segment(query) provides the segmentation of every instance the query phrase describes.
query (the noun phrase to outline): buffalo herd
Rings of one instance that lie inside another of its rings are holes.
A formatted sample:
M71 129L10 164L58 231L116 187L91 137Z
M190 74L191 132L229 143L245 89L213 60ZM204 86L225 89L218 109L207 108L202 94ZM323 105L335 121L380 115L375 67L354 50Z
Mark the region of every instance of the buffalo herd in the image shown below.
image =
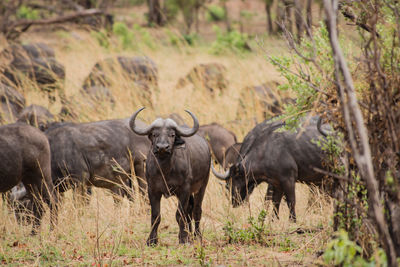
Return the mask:
M54 50L42 43L29 45L13 45L0 53L9 61L0 74L1 113L0 140L1 152L0 169L0 192L8 192L5 197L13 207L23 206L32 213L34 218L32 233L36 233L43 214L43 202L50 206L52 227L56 224L58 210L63 193L69 189L86 188L89 193L92 186L108 189L117 195L126 196L133 201L135 184L132 177L136 178L140 197L149 202L151 207L151 231L147 241L148 245L158 244L157 230L161 220L160 213L161 197L177 196L178 202L176 217L179 227L179 243L186 243L191 240L192 226L194 222L194 236L201 239L200 223L202 212L202 204L211 170L216 178L224 180L231 196L232 205L236 207L248 199L255 187L265 181L269 186L267 194L274 204L274 211L277 217L281 198L285 196L290 212L290 219L296 221L295 202L295 182L318 185L323 184L324 176L316 170L324 168L324 153L316 141L326 139L328 125L321 125L321 120L318 116L310 123L303 123L297 131L284 130L285 123L278 119L269 119L257 124L245 137L242 142L238 142L236 135L217 123L200 125L196 115L187 110L194 123L189 127L180 115L173 113L167 118L157 118L150 124L145 123L137 117L144 108L139 109L127 118L83 123L61 120L44 107L35 104L25 107L25 98L18 89L23 87L24 77L34 81L45 92L59 91L62 105L68 103L62 88L65 77L64 67L56 60ZM152 92L158 90L158 70L156 64L148 57L121 57L107 58L96 63L82 85L80 94L94 103L108 100L112 105L116 102L109 88L113 82L107 74L111 72L128 77L132 87L146 99L150 99ZM224 78L225 67L220 64L210 63L197 66L178 82L178 88L205 78L202 87L211 94L223 94L229 85ZM244 93L252 89L257 96L270 97L273 101L262 101L265 119L272 114L277 115L282 111L282 104L267 85L245 88ZM221 173L214 169L214 162L219 164L225 171ZM49 94L49 99L53 99L54 94Z

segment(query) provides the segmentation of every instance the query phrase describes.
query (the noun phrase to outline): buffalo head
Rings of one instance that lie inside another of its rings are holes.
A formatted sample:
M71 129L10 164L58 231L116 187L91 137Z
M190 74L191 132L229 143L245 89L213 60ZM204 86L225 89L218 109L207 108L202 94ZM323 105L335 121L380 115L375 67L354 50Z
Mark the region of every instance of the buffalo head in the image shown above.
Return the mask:
M213 165L211 166L213 174L219 179L226 182L226 189L231 192L231 199L233 207L237 207L243 203L243 201L248 200L248 198L253 191L256 185L255 180L251 176L249 172L247 172L243 162L240 161L230 167L225 173L221 174L216 171Z
M158 118L149 126L145 128L140 128L136 126L135 121L137 116L139 112L145 108L141 108L134 113L131 118L129 124L132 131L139 135L147 135L152 143L152 153L159 158L165 158L169 156L173 153L173 149L180 146L184 145L185 141L180 137L187 137L191 136L195 134L199 128L199 123L196 117L189 111L185 110L192 118L194 122L193 128L189 128L184 126L178 126L174 120L168 118L166 119Z

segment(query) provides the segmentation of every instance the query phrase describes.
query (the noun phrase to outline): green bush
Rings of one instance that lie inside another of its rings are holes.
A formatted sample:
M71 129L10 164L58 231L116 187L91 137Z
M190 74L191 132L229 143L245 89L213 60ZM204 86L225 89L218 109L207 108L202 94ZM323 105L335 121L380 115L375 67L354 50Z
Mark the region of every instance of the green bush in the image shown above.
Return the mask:
M215 5L209 5L208 8L206 15L206 20L210 22L224 21L222 20L224 20L226 16L226 12L225 11L222 7Z
M165 9L165 14L167 21L173 21L176 17L179 11L179 7L176 2L176 0L165 0L165 5L164 3Z
M259 214L257 219L251 216L248 218L249 227L244 229L238 229L234 227L234 223L230 221L227 222L223 229L225 233L225 235L228 239L229 243L251 244L252 243L267 244L267 238L269 231L264 223L267 214L265 210L261 210Z
M17 18L24 19L28 19L32 20L37 19L39 18L39 14L38 10L33 9L24 5L23 5L19 7L16 13Z
M198 35L196 33L193 33L189 34L183 34L183 38L190 46L194 46L198 40Z
M361 267L376 266L378 262L380 266L387 266L387 262L386 255L382 249L378 250L375 256L368 260L362 257L362 248L353 241L349 240L348 234L345 230L340 230L336 238L329 242L323 256L324 262L330 266L341 266L345 267L350 266L363 266Z
M155 49L156 47L155 43L156 43L153 38L150 34L149 31L139 25L139 24L135 24L133 28L136 34L139 38L141 43L145 44L146 46L152 49Z
M110 43L106 32L104 31L106 30L102 30L100 31L91 31L91 35L96 39L99 45L105 48L109 48Z
M174 32L168 29L167 29L165 33L167 34L168 40L168 44L173 46L180 47L190 45L190 46L194 46L197 42L199 40L199 36L198 35L194 33L188 34L182 34Z
M215 41L211 45L211 53L217 55L229 52L241 53L250 51L251 50L248 44L249 38L247 34L243 34L235 30L227 32L223 32L218 26L214 25L213 28L216 33L217 37Z
M130 31L125 23L120 22L116 22L113 26L113 32L119 39L124 50L125 49L133 48L135 43L134 42L134 37L133 32Z

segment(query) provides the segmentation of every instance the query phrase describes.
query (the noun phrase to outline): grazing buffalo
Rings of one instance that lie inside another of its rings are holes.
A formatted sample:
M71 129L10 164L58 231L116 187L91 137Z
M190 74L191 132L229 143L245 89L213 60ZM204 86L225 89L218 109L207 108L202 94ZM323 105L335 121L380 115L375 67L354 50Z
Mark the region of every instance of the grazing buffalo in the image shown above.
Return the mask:
M302 132L279 131L285 124L279 121L273 122L265 121L259 124L246 136L240 149L240 155L237 159L235 164L231 166L225 174L219 174L213 168L213 172L217 178L231 182L232 205L236 207L251 194L256 185L265 182L273 186L271 193L276 215L278 215L279 206L284 193L290 211L290 218L295 221L296 219L295 206L295 182L301 182L319 185L322 183L324 175L318 172L316 172L314 168L322 169L322 163L324 155L321 149L314 141L325 138L315 124L305 127Z
M49 124L53 123L55 119L53 114L51 114L49 110L45 107L33 104L23 109L20 113L17 121L29 124L38 128L42 131L45 131L48 127Z
M224 169L226 169L228 168L236 162L240 154L239 153L242 143L236 143L232 145L225 151L225 157L224 162L222 165Z
M199 124L197 119L191 112L187 111L191 116L194 122L193 128L189 128L184 126L178 126L176 122L169 118L165 119L158 118L149 126L144 128L137 125L136 116L145 108L141 108L132 115L130 122L130 126L133 132L140 135L148 136L151 142L151 148L147 156L146 167L146 175L148 186L148 194L151 206L151 232L147 241L147 245L152 245L157 244L158 240L157 235L157 230L161 220L160 213L160 203L162 195L168 197L175 195L178 199L178 208L176 214L176 219L179 225L179 243L185 243L189 241L189 234L187 230L192 231L192 217L194 218L195 226L195 235L200 237L200 231L199 226L202 213L202 203L209 177L210 163L211 157L208 145L204 138L196 134L199 128Z
M21 86L23 83L24 77L28 77L32 81L36 83L43 91L49 92L49 100L54 101L55 96L53 95L57 89L59 93L62 102L64 98L63 84L65 79L65 67L55 59L53 49L42 43L36 43L38 44L22 45L13 45L2 51L2 57L9 59L9 63L6 67L3 73L3 82L9 85Z
M213 155L218 163L222 165L224 162L224 156L226 151L229 147L237 142L237 139L235 134L216 123L211 123L213 124L203 125L199 127L198 134L203 137L207 140L210 146Z
M205 88L213 95L217 93L218 90L220 95L226 90L228 86L228 82L225 76L226 71L226 67L221 64L215 63L209 63L205 64L200 64L193 67L186 76L178 81L177 88L182 88L186 86L186 85L190 83L196 88Z
M18 123L0 126L0 146L1 150L0 159L0 192L5 192L22 182L26 189L25 194L28 194L32 202L32 209L34 216L34 220L32 233L35 233L40 224L44 209L42 200L49 205L52 213L51 219L52 227L55 222L55 207L57 200L54 194L54 188L51 177L50 148L46 136L39 130L29 125Z
M0 83L0 97L1 101L0 112L1 112L0 117L0 123L4 124L14 122L18 115L23 109L25 106L25 99L23 95L22 95L16 90L11 87L4 84Z

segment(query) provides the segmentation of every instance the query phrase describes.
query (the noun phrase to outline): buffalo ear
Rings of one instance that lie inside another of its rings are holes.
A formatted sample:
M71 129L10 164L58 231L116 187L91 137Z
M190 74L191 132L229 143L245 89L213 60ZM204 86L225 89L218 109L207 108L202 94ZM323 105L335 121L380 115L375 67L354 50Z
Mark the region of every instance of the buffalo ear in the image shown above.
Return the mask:
M185 143L185 141L178 135L176 135L174 143L174 147L176 148L180 148L184 147Z

